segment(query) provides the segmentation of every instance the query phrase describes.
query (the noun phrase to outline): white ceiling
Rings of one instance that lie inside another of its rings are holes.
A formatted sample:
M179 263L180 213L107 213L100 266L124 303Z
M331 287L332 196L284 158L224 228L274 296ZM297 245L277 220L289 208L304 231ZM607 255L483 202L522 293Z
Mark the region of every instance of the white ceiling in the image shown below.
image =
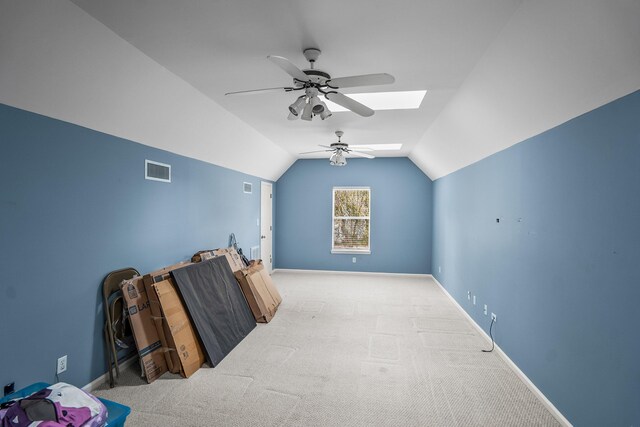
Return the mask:
M79 0L50 2L0 0L0 102L55 117L125 138L273 180L277 179L301 153L335 141L334 130L346 131L342 141L353 144L403 143L403 151L378 155L408 156L434 180L610 101L640 88L640 2L636 0L495 0L343 1L271 0L267 1L157 0ZM348 93L384 90L429 90L419 110L379 111L369 119L348 112L335 114L325 121L286 121L287 107L296 96L290 93L224 97L228 91L290 85L291 78L265 58L270 54L283 56L306 69L302 49L313 46L323 50L316 66L336 77L387 71L397 77L394 85L344 90Z
M291 0L249 1L245 0L229 2L204 0L178 1L72 0L120 36L293 155L317 149L317 144L328 144L335 141L334 130L345 131L344 142L355 144L403 143L402 151L382 155L407 156L451 98L521 2L514 0L471 0L403 1L399 2L356 0L295 1ZM225 92L292 85L290 77L265 58L270 54L284 56L302 68L309 68L301 50L315 46L323 51L315 67L328 72L334 77L383 72L395 75L396 83L392 85L349 89L345 93L391 90L395 91L427 89L428 92L419 110L380 111L370 118L364 118L350 112L336 113L324 122L318 118L310 122L286 120L288 106L298 94L283 93L225 97Z
M524 2L488 49L452 99L416 145L409 157L433 179L441 177L625 95L640 89L640 0L534 0Z
M295 160L291 155L183 80L159 65L71 2L61 0L49 1L32 0L26 1L0 0L0 103L30 111L154 147L275 181Z

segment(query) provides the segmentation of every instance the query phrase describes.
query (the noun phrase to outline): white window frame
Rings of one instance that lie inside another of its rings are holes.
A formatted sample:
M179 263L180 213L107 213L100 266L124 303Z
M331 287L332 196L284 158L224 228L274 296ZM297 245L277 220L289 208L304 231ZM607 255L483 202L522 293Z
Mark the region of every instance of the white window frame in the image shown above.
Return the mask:
M342 186L340 187L333 187L332 192L332 210L331 233L331 254L371 254L371 191L370 187L348 187ZM368 249L345 249L335 248L334 224L336 219L366 219L369 221L368 234L369 232L368 239L369 245ZM336 190L366 190L369 194L369 217L335 217L335 196Z

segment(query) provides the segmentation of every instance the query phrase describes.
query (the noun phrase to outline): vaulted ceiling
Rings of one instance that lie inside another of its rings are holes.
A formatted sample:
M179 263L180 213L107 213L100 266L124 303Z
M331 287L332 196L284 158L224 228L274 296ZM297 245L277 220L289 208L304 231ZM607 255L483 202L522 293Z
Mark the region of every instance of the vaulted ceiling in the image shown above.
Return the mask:
M131 59L135 53L146 57L145 67L160 67L172 75L156 81L157 100L147 99L149 113L171 101L181 80L193 94L172 101L193 104L185 108L196 116L198 133L170 141L142 127L154 126L153 120L119 125L116 117L104 124L99 117L86 117L86 125L140 142L275 180L301 153L335 141L334 130L344 130L343 141L352 144L403 143L401 151L375 155L408 156L434 180L601 105L640 88L640 2L632 0L609 1L581 0L551 1L488 0L480 2L472 0L350 1L326 0L322 2L304 0L234 1L188 0L184 1L72 0L95 20L90 25L104 26L132 46L125 57ZM394 85L346 89L343 93L416 90L428 91L419 109L380 111L368 118L342 111L323 121L316 117L312 122L286 120L288 106L297 95L283 92L233 97L223 95L229 91L291 85L290 77L265 58L269 55L285 56L301 68L308 68L301 50L312 46L323 50L316 66L335 77L383 72L396 76ZM240 154L226 144L259 154L261 164L239 166L226 157ZM129 66L119 66L125 56L113 55L113 73L137 72ZM94 55L106 48L106 34L95 38ZM211 110L211 124L203 123ZM250 141L246 147L236 140ZM19 95L8 93L8 99Z

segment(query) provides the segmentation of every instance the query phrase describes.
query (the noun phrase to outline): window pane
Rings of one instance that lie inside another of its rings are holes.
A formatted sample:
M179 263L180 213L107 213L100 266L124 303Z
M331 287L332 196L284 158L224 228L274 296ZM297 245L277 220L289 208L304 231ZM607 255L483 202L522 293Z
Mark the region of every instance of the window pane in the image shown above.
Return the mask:
M365 190L335 190L335 207L334 216L349 216L362 217L362 216L369 217L369 191Z
M369 219L336 219L334 222L334 249L369 249Z

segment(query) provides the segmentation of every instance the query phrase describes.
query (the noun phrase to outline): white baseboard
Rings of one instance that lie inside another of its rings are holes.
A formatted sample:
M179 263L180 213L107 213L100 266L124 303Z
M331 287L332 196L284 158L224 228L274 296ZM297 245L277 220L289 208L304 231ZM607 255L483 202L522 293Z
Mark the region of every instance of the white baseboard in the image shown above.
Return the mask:
M104 374L82 387L82 390L89 392L91 392L107 381L108 381L108 372L105 372ZM136 362L140 360L137 354L135 354L119 364L120 372Z
M495 346L495 351L524 383L529 389L543 404L551 413L562 426L572 427L572 425L550 401L520 369L496 343ZM471 323L480 334L490 343L491 339L490 337L448 292L436 278L430 275L434 281L459 310Z
M429 274L425 274L399 273L375 272L347 271L319 270L291 269L275 269L271 272L286 273L308 273L331 274L347 274L364 275L387 276L393 276L397 277L399 276L419 278L426 278L433 277Z

